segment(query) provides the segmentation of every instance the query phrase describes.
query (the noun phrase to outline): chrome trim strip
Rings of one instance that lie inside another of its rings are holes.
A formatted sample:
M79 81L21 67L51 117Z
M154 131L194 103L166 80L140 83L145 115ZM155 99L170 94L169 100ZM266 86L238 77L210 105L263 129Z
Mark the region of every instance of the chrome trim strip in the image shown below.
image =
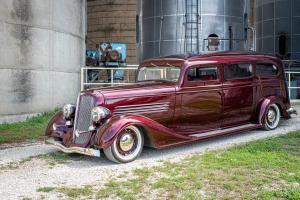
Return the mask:
M247 124L245 125L240 126L236 127L235 127L224 129L217 130L213 131L207 132L196 134L191 135L191 136L196 137L203 137L215 135L223 133L232 131L242 129L253 127L257 126L257 124Z
M146 111L132 112L116 112L115 115L119 115L132 114L145 114L150 113L148 114L153 113L167 112L169 110L155 110L157 111L153 110L155 111Z
M77 137L75 133L76 133L77 120L78 116L79 108L79 100L81 96L81 94L80 92L77 98L76 107L74 122L73 131L73 144L75 141L75 137Z
M149 107L151 106L147 107L145 106L141 107L125 108L120 108L122 109L116 108L116 111L126 111L131 110L129 111L133 110L131 111L138 110L152 109L156 109L169 108L169 106L167 105L162 105L158 106L153 106Z
M141 114L152 113L167 112L169 109L169 103L168 102L164 103L146 104L133 105L127 106L117 106L114 112L115 115L134 114Z
M168 110L168 108L166 107L162 108L157 108L147 109L147 108L132 110L116 110L115 113L122 112L142 112L149 111L149 112L153 111Z
M63 142L56 141L52 138L45 140L45 144L51 145L56 148L61 150L62 151L66 153L77 153L91 156L100 157L100 150L90 148L72 147L66 147L61 143Z
M115 108L121 108L119 109L125 108L140 107L147 106L145 107L150 106L150 107L155 106L164 105L168 105L171 103L167 102L163 102L165 103L159 103L145 104L138 104L134 105L122 106L118 106Z

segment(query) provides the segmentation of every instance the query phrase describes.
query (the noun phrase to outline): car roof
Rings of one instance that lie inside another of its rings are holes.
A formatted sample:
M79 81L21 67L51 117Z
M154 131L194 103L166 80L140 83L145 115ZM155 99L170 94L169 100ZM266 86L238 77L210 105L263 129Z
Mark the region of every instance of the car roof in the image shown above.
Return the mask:
M193 53L179 54L166 56L157 58L151 59L146 60L145 62L161 60L165 59L166 60L183 60L192 61L198 59L209 58L213 57L238 56L254 56L252 57L261 56L268 57L270 58L277 59L276 57L270 54L258 53L259 52L249 51L222 51L220 52L212 52L214 53L208 52Z
M168 63L171 67L179 63L183 63L187 62L188 64L184 65L180 64L183 69L187 69L192 65L197 65L201 64L202 65L220 63L224 63L247 62L253 62L257 61L264 62L281 63L280 59L270 54L260 53L252 51L224 51L220 52L206 53L208 52L194 54L196 53L179 54L167 56L145 60L140 66L140 67L144 66L148 64L161 63Z

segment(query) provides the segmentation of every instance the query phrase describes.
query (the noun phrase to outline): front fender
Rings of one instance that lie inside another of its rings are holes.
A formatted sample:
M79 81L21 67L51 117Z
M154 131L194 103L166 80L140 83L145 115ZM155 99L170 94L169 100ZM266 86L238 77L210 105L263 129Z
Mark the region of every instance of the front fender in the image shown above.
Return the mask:
M50 120L45 131L45 135L48 137L62 137L67 131L67 127L65 126L66 120L64 119L63 112L61 111L59 112L57 112ZM55 131L53 128L53 124L56 124L60 126Z
M156 148L162 148L168 146L171 144L175 144L182 143L186 141L190 140L190 138L186 136L177 133L153 120L143 116L114 116L109 119L106 123L102 125L100 129L99 129L95 138L95 145L99 148L106 148L110 146L121 131L126 127L130 125L135 125L142 129L145 138L149 139L149 146Z
M259 124L263 124L265 123L265 119L264 116L265 116L268 109L271 104L277 104L279 107L282 113L280 113L284 116L282 117L289 118L289 114L286 111L286 107L283 102L280 98L273 96L269 96L271 97L267 97L261 101L258 108L259 112L259 116L258 120Z

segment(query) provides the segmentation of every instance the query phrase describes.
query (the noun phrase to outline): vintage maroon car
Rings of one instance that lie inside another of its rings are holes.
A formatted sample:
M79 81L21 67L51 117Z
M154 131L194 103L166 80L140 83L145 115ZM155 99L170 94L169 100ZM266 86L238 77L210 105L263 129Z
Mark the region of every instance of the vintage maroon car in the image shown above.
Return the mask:
M139 156L144 146L156 148L163 148L222 135L235 133L258 128L269 130L275 129L279 124L281 117L288 120L291 114L296 114L295 110L291 107L285 79L283 66L280 60L272 56L254 53L232 52L221 52L212 54L194 55L180 55L148 60L139 66L136 84L128 86L104 88L85 91L80 93L76 105L65 105L62 112L57 113L49 123L46 131L47 143L54 145L65 152L76 152L88 155L99 156L102 149L107 158L116 162L131 162Z

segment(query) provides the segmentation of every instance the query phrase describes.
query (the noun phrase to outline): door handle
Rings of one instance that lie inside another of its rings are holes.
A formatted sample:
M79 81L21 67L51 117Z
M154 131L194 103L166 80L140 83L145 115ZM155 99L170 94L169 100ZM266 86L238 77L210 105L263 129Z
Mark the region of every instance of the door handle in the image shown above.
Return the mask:
M225 95L226 94L222 91L217 92L219 93L221 97L224 97Z

